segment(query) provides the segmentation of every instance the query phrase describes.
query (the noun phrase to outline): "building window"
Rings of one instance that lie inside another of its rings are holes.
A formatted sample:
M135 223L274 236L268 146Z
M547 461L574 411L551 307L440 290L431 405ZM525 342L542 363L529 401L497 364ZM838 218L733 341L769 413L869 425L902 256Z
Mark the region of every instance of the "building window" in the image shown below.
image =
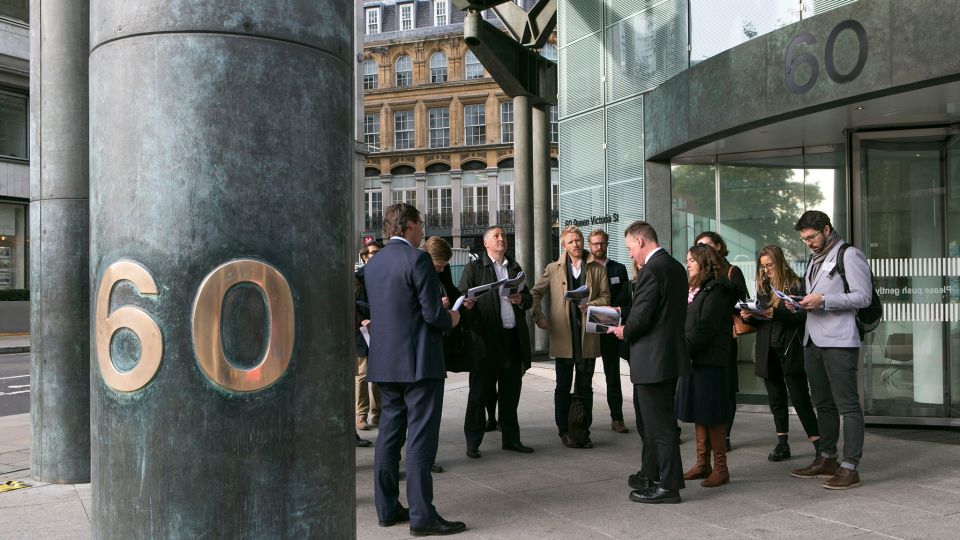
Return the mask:
M413 3L405 3L403 4L399 4L400 22L400 29L401 31L413 29L414 25L413 18Z
M379 231L382 227L382 192L380 188L374 189L366 189L364 193L365 227L366 230Z
M555 63L557 62L557 55L558 55L556 46L551 43L546 43L539 53L545 58Z
M484 68L474 53L468 50L466 54L465 65L465 79L480 79L484 77Z
M406 203L415 207L417 206L416 189L402 189L392 191L392 204Z
M395 143L395 149L399 150L406 149L410 149L414 147L414 111L398 111L394 113Z
M513 101L504 101L500 103L501 143L510 143L514 141L513 105Z
M400 55L396 61L396 87L409 87L412 83L412 63L410 57L407 55Z
M437 52L430 56L431 83L443 83L447 81L447 59L444 53L440 52Z
M366 23L366 34L369 35L380 33L380 9L377 7L373 7L365 9Z
M426 225L430 228L450 228L452 225L452 190L448 187L441 187L427 189L427 207L426 211L427 221Z
M369 59L364 62L364 69L363 86L364 90L372 90L378 88L378 65L374 60Z
M448 13L449 11L448 0L434 0L434 26L443 26L448 24Z
M481 104L464 105L464 145L480 145L485 143L486 134L485 131L485 106Z
M462 200L461 227L485 227L489 224L488 201L488 189L486 185L471 185L462 188Z
M376 152L380 151L380 113L364 114L364 139L369 151L372 152Z
M559 185L555 183L551 185L552 195L552 209L555 213L559 208Z
M498 186L499 196L499 201L497 223L501 225L514 225L513 212L513 199L512 184L502 184Z
M450 145L449 126L449 109L445 107L441 108L432 108L428 110L429 124L429 148L437 148L447 147Z
M0 156L25 160L29 158L28 149L28 128L29 124L28 117L28 99L26 95L12 92L0 91Z
M559 131L558 126L558 117L557 106L550 106L550 123L551 143L558 143L558 135Z

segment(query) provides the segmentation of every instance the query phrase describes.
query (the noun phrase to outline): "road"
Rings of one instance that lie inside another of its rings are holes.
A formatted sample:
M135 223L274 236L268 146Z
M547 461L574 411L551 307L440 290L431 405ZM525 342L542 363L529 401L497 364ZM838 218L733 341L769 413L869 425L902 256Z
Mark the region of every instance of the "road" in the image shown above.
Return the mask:
M30 402L30 353L0 354L0 416L4 416L29 412Z

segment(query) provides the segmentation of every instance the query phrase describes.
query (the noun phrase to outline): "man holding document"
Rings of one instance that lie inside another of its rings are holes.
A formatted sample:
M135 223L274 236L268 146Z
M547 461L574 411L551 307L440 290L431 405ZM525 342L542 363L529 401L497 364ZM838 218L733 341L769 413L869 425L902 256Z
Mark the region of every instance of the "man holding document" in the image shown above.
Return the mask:
M587 428L592 422L592 378L594 373L596 357L600 356L600 335L585 332L585 313L588 306L606 306L611 302L605 267L595 261L585 261L583 249L584 239L580 230L574 226L567 226L560 232L563 251L558 261L548 264L532 290L534 318L538 327L550 332L549 354L556 359L555 418L561 440L565 446L573 448L592 448L588 429L585 441L577 441L570 435L569 414L571 403L570 386L585 408ZM550 299L549 315L544 313L542 305L543 298L548 295Z
M489 392L495 382L499 387L498 400L503 449L529 454L534 451L520 442L517 410L520 397L522 377L531 364L530 340L525 315L532 303L531 293L522 285L523 273L519 264L506 256L507 242L504 230L498 226L492 226L485 231L483 238L485 253L465 267L459 286L462 295L469 297L472 290L475 299L463 301L463 315L475 321L475 325L485 345L486 353L475 370L470 373L468 401L464 423L464 432L467 446L466 455L471 458L481 458L479 448L485 432L485 407ZM483 286L496 283L500 285L484 290Z

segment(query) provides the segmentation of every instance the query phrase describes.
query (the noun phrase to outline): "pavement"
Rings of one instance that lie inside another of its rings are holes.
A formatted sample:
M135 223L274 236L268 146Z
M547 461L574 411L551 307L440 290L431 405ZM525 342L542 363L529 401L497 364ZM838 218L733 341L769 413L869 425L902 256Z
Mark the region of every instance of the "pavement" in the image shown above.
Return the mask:
M29 352L30 350L30 334L0 334L0 354L18 353Z
M611 432L602 374L595 376L593 449L569 449L561 446L553 420L554 370L551 362L537 362L525 377L520 409L522 442L537 449L532 455L501 451L499 432L488 433L481 449L482 459L466 458L461 425L467 396L467 376L455 373L447 380L438 461L446 470L434 476L435 504L442 517L465 521L469 529L456 538L523 538L578 539L593 538L960 538L960 435L957 431L868 427L860 488L839 492L822 489L819 481L790 478L789 470L807 465L814 455L795 416L791 418L793 459L773 464L765 457L776 442L769 412L738 412L733 432L734 449L729 456L731 484L717 488L702 488L698 482L688 482L680 505L641 505L628 500L627 476L639 469L640 443L633 428L634 416L628 401L623 408L630 434ZM0 538L90 538L90 485L48 485L29 480L29 414L0 417L0 482L21 478L34 487L0 494ZM408 538L407 525L379 528L373 504L373 448L356 449L357 539ZM684 425L681 452L686 467L694 462L692 426ZM628 378L622 376L625 396L630 396ZM363 437L374 439L376 430L360 432Z

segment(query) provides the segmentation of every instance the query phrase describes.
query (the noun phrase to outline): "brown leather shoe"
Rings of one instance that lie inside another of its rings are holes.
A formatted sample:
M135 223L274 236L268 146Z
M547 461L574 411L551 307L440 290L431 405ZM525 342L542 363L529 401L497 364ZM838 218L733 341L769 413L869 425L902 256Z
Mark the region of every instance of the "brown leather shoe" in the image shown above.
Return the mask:
M629 429L625 427L624 422L620 420L612 421L611 428L614 431L618 433L628 433Z
M789 474L796 478L830 478L837 474L839 468L839 464L836 458L826 458L818 456L808 467L794 470Z
M858 487L861 483L857 470L840 467L835 475L834 475L822 484L823 488L834 490L843 490Z
M356 429L365 431L370 429L370 427L365 420L362 419L358 419L356 423Z

